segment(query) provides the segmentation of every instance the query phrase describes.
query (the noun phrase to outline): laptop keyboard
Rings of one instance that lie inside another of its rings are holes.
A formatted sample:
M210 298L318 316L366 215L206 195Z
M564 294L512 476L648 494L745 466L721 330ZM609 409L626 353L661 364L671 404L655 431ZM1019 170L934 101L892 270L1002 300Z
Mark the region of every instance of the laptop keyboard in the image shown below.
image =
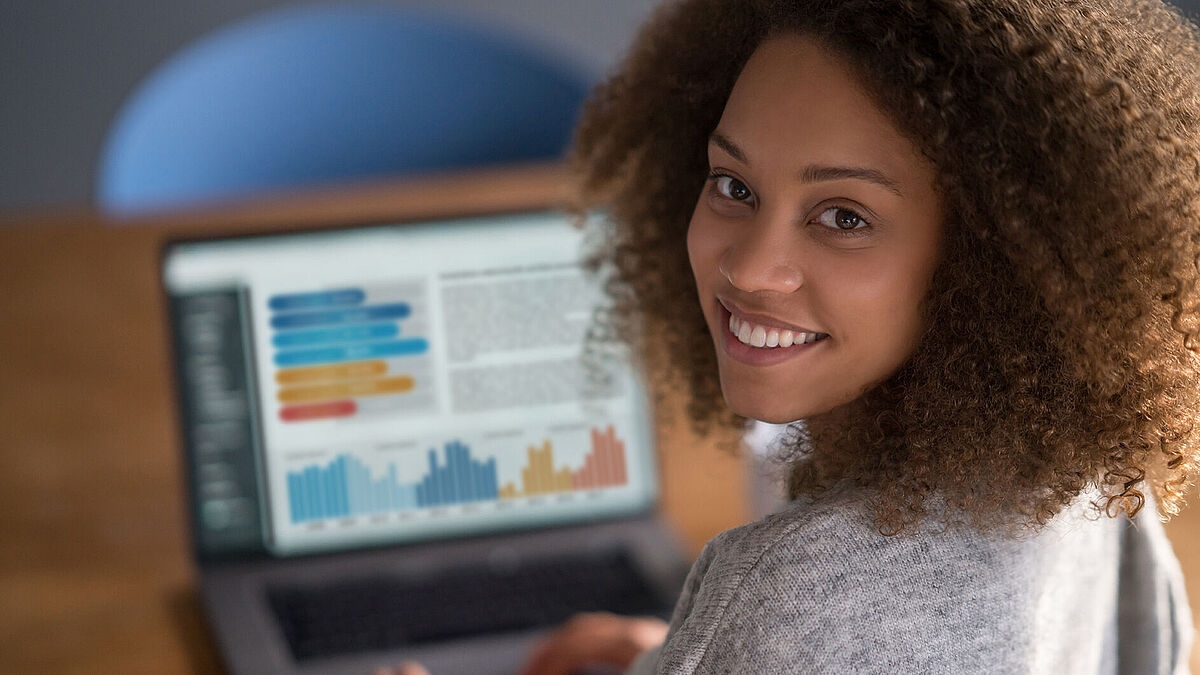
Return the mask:
M417 579L395 576L363 578L328 585L277 587L268 590L268 602L278 618L295 659L299 661L351 652L386 649L492 633L530 629L556 624L581 611L608 611L625 614L659 614L665 610L624 550L615 550L601 554L571 555L526 561L505 570L490 566L457 567Z

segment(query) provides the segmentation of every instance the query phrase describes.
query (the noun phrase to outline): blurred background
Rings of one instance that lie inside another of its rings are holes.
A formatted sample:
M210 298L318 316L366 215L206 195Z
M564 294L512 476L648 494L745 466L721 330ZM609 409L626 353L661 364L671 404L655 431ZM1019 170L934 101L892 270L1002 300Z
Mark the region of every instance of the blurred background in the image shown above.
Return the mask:
M190 43L229 24L269 10L302 4L277 0L183 0L167 2L156 0L114 0L96 3L61 0L7 0L0 4L0 173L0 212L26 212L46 207L85 205L93 198L96 172L105 134L124 101L153 70ZM656 0L442 0L438 2L408 2L396 0L377 4L438 10L522 39L535 48L554 53L594 80L615 65Z
M0 212L25 212L49 206L77 206L89 203L93 197L97 166L105 134L122 103L155 68L190 43L219 28L258 13L298 3L281 0L183 0L167 2L156 0L113 0L97 3L62 0L7 0L0 4L0 173ZM448 0L417 2L394 0L382 4L436 9L490 25L562 56L596 79L614 66L657 0ZM1200 0L1174 0L1193 19L1200 14Z

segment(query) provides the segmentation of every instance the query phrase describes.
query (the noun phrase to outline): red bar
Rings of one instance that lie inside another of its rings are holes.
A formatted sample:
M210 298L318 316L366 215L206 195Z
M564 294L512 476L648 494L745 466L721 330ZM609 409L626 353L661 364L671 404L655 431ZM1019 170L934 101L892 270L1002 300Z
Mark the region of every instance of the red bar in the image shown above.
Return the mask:
M603 434L596 432L598 440L596 452L598 463L600 467L600 484L604 486L614 485L616 476L613 453L615 438L615 433L611 424Z
M594 471L595 480L594 483L595 487L601 487L605 485L605 465L603 455L603 447L604 439L595 428L591 428L592 442L592 450L589 455Z
M599 487L604 486L605 466L603 460L602 444L603 440L596 428L591 428L592 451L589 455L594 471L595 477L594 486Z
M573 473L573 487L578 490L590 488L590 479L588 473L588 462L586 456L584 466Z
M288 406L280 409L279 416L285 422L297 422L318 419L342 417L350 416L357 412L356 403L352 400L340 400L308 405L298 405Z
M614 427L610 425L605 433L609 441L606 444L606 460L608 468L608 485L615 485L620 484L619 476L620 468L618 454L618 449L621 445L621 441L617 439Z
M617 472L615 484L623 485L627 483L627 475L624 450L624 445L623 441L615 440L615 453L614 451Z

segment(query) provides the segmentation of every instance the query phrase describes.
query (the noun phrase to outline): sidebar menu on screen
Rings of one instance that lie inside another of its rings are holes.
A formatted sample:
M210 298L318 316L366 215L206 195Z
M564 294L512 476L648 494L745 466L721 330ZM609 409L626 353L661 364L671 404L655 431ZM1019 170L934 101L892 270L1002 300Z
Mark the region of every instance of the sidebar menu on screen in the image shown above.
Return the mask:
M202 556L262 550L263 544L260 488L256 463L256 434L253 406L252 364L248 363L245 341L242 291L235 289L173 296L170 309L174 315L176 356L182 424L189 465L188 476L197 549Z

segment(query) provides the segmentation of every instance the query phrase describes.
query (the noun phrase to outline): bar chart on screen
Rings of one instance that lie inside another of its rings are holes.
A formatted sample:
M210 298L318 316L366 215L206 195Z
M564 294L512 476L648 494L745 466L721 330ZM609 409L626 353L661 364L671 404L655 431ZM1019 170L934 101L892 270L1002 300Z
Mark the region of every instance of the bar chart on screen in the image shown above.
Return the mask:
M627 484L627 472L623 442L616 437L615 429L610 425L604 432L591 428L591 451L585 457L583 465L577 469L564 466L555 469L554 448L548 439L539 447L528 447L527 452L527 463L521 468L521 485L519 489L514 482L506 483L499 491L500 498L512 498L578 490L586 490Z
M330 460L299 467L286 473L290 522L297 524L387 514L401 514L442 507L469 505L496 505L506 501L538 498L545 495L583 493L624 487L630 482L624 444L613 424L604 428L590 427L588 447L574 448L576 456L583 450L583 460L573 467L556 461L554 440L544 439L536 444L516 444L487 456L477 456L468 443L458 439L443 443L440 454L434 447L385 462L374 462L356 453L341 453ZM517 474L521 478L500 483L501 474Z
M389 284L282 292L267 296L273 372L278 419L288 424L386 414L429 412L434 406L431 378L432 365L427 331L425 282L419 280Z

